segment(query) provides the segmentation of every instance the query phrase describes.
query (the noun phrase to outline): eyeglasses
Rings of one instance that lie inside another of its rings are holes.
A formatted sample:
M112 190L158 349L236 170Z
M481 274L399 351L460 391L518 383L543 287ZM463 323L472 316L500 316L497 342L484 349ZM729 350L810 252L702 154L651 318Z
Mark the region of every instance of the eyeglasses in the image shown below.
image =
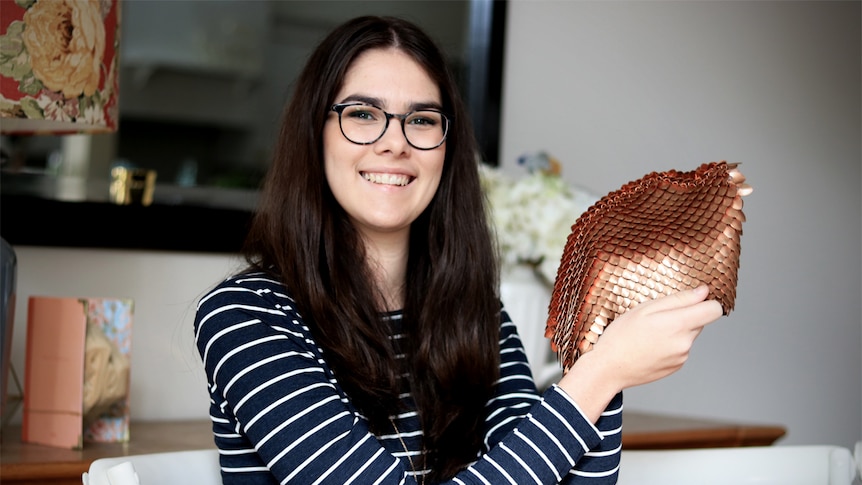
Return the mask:
M390 119L395 118L400 119L402 131L407 141L412 147L422 150L429 150L439 147L446 139L449 126L449 120L442 112L432 109L426 109L414 111L404 114L394 114L386 112L380 108L372 105L360 103L342 103L332 105L331 110L338 113L341 132L348 141L361 145L373 144L381 138L388 128Z

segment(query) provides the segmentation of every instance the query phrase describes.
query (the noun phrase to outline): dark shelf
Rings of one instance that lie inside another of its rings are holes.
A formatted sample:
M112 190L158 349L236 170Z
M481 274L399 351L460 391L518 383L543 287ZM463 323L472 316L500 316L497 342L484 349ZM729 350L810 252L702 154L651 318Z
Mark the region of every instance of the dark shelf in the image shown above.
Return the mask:
M173 205L154 203L148 206L134 205L119 205L108 202L79 201L74 202L17 194L0 194L0 236L12 245L60 247L163 250L217 253L235 253L240 250L252 215L251 210L189 205Z

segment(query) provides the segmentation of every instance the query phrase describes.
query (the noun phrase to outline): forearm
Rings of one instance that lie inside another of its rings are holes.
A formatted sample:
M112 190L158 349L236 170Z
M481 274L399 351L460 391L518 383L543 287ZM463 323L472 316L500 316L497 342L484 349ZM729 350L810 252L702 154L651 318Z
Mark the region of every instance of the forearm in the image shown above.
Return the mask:
M614 484L617 480L621 455L622 429L622 415L623 405L622 392L614 397L606 410L602 413L596 424L603 438L601 442L584 455L560 484L569 485L587 483L591 485Z

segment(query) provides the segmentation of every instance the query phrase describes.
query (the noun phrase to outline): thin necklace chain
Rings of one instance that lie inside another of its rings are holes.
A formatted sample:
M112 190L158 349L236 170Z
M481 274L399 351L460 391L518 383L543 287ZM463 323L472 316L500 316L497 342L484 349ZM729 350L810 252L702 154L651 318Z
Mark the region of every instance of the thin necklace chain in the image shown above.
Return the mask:
M405 452L405 454L410 464L411 469L414 473L414 477L420 485L424 485L425 481L425 475L420 473L416 468L410 454L409 450L404 441L398 428L395 423L394 419L390 417L390 420L401 444ZM424 449L423 452L424 455Z

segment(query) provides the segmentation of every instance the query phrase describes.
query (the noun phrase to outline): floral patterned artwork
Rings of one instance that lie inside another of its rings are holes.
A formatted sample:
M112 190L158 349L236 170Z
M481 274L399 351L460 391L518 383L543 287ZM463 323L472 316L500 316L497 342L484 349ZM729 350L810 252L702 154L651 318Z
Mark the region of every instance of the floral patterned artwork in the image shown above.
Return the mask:
M491 218L496 234L503 268L519 264L530 264L548 284L553 285L568 236L576 219L596 201L598 197L582 189L569 185L560 175L560 165L557 160L543 152L521 156L518 162L529 170L526 176L516 179L486 164L479 165L483 188L491 210Z
M0 0L0 55L0 122L3 132L93 133L115 131L117 127L118 105L119 0Z
M134 309L134 300L126 298L84 298L85 308L87 316L87 325L97 327L119 352L127 366L131 351L132 324ZM84 430L84 442L129 442L130 408L130 396L127 392L124 398L116 402L97 419L88 425ZM128 368L119 369L124 372L124 378L129 381Z

